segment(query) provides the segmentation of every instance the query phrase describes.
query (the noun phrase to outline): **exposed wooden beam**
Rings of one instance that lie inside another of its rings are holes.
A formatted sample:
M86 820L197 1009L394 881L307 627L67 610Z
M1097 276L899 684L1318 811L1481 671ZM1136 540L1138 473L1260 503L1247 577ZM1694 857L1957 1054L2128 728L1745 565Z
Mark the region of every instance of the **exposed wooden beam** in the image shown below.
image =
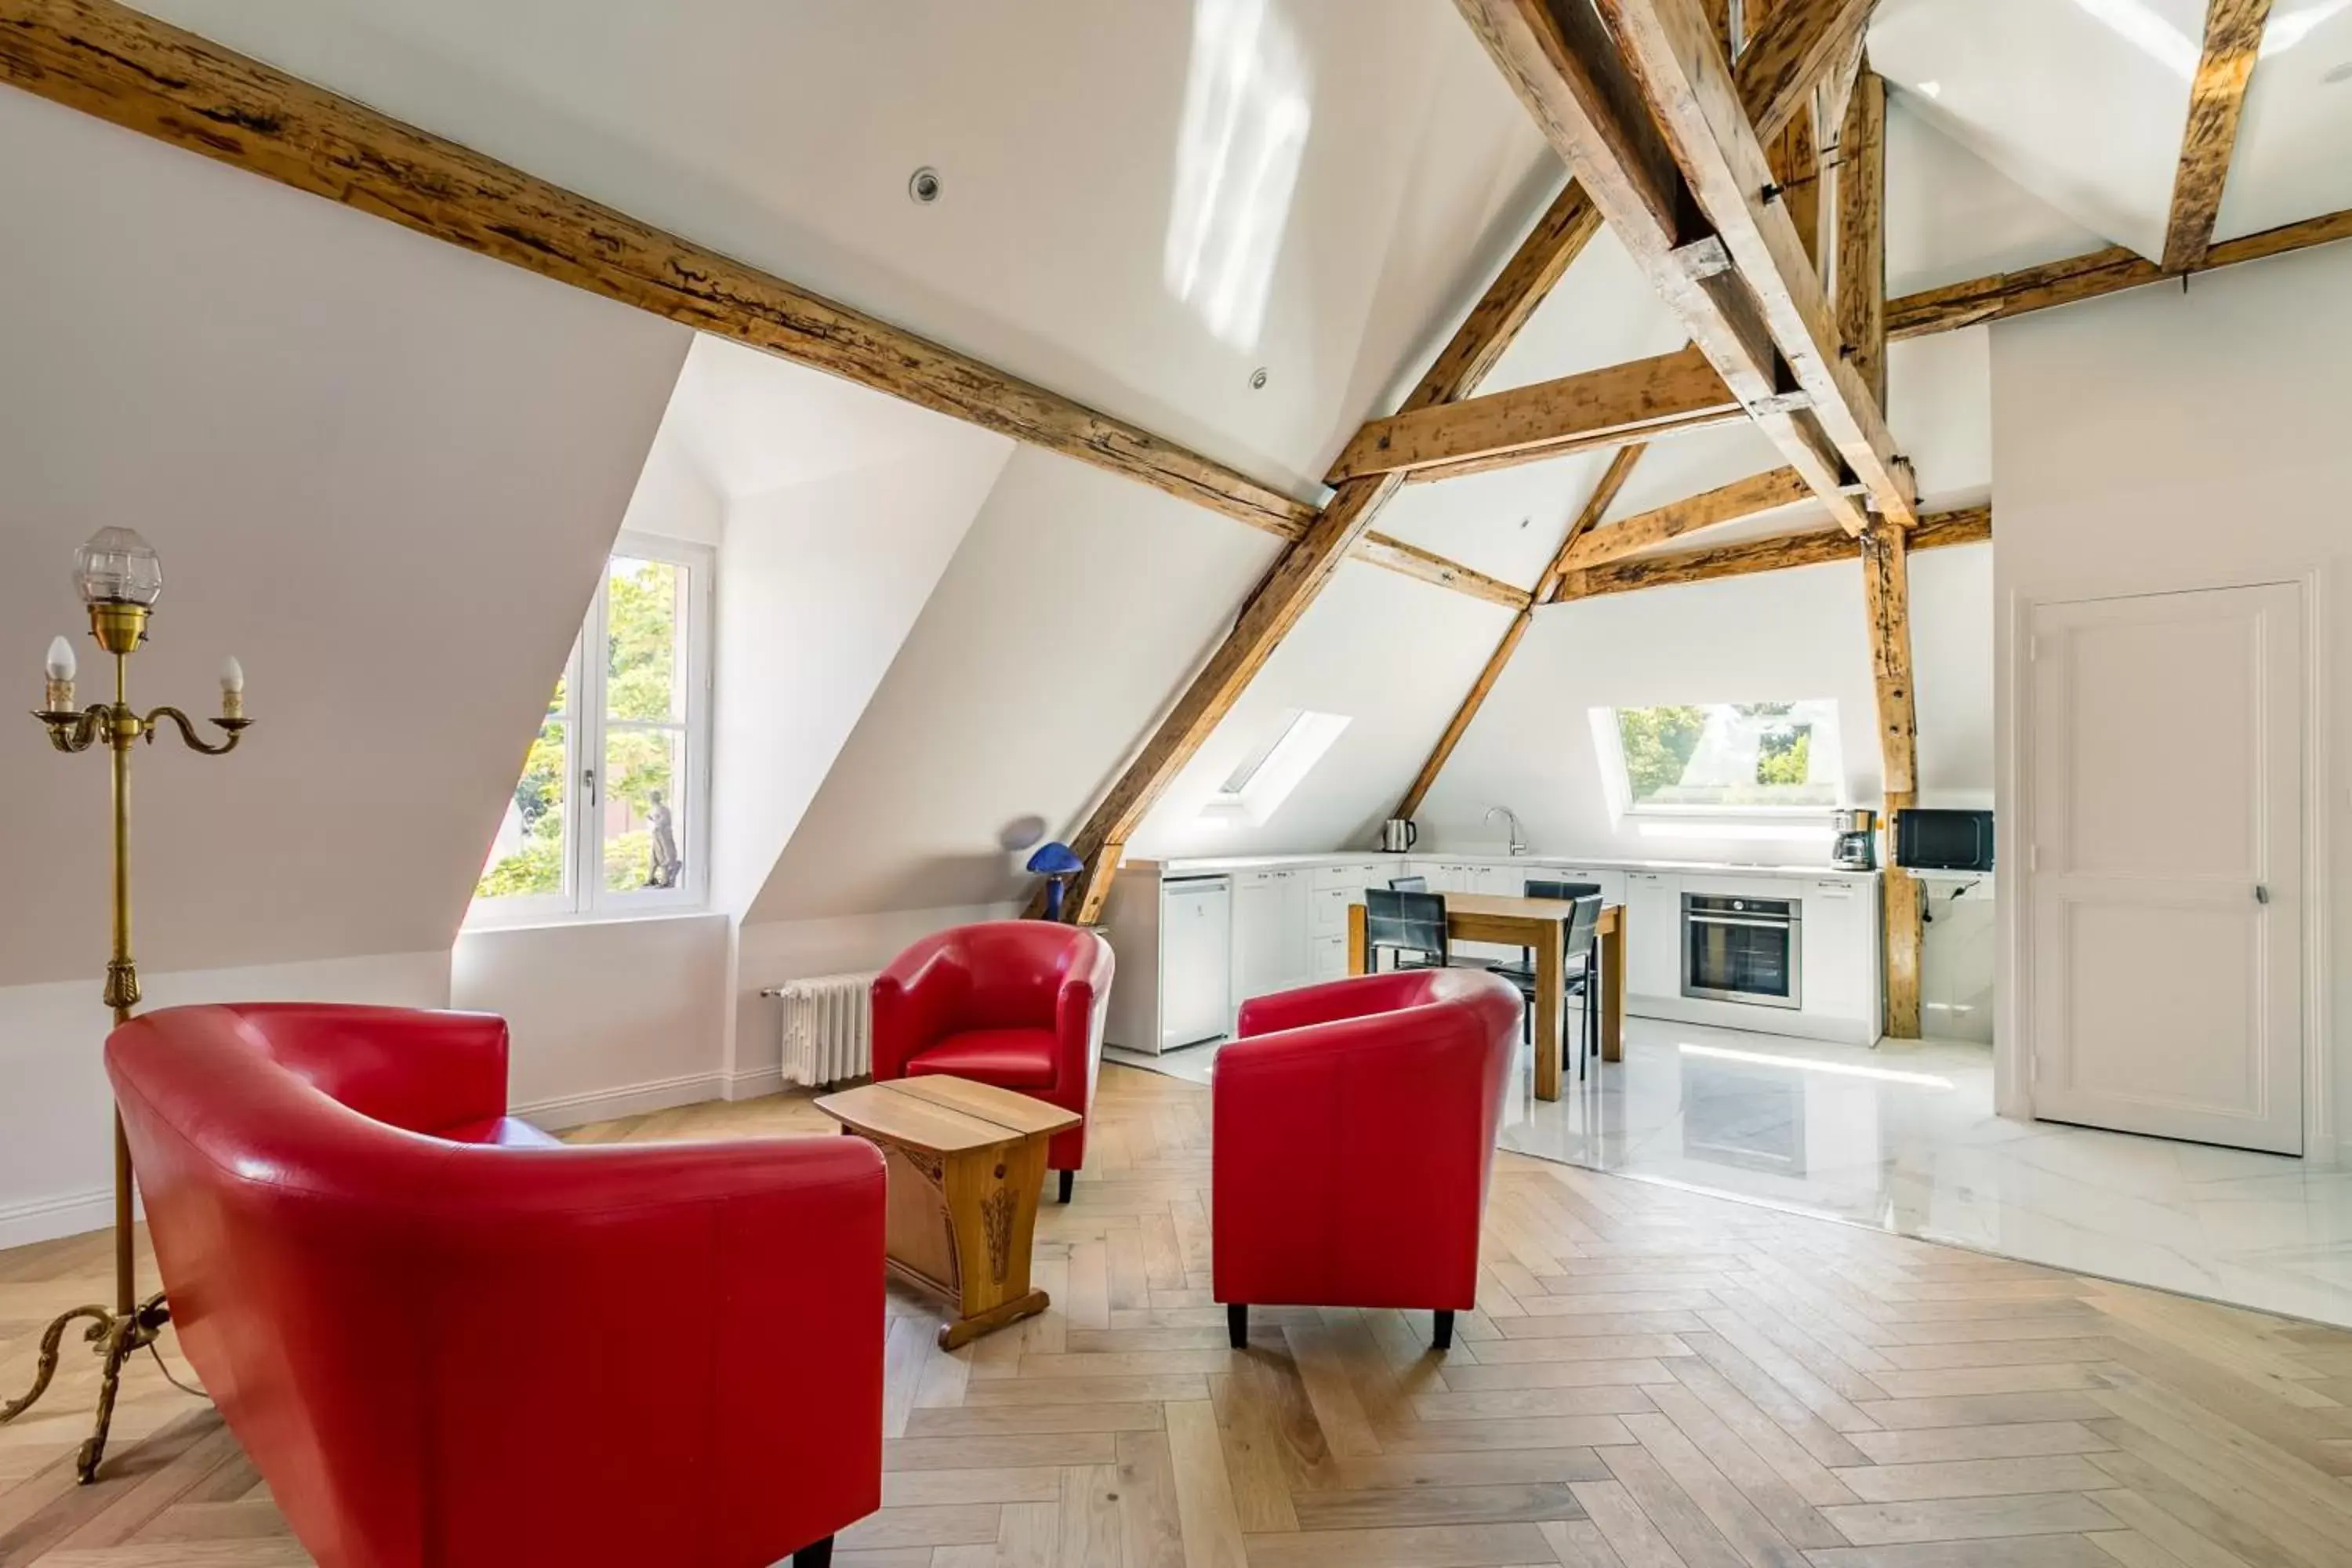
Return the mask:
M1601 14L1571 0L1457 0L1457 5L1617 236L1690 328L1694 342L1847 530L1858 534L1866 517L1843 488L1851 466L1888 515L1906 524L1913 519L1908 485L1877 412L1834 354L1826 301L1784 209L1763 197L1771 176L1720 47L1694 0L1601 0ZM1805 393L1809 406L1790 407L1791 391Z
M1571 180L1553 201L1399 411L1407 413L1453 400L1437 395L1449 387L1475 388L1538 305L1597 232L1601 221L1589 196Z
M1838 142L1835 177L1838 213L1835 287L1836 321L1843 353L1883 408L1886 395L1885 262L1885 83L1865 63L1850 94Z
M1916 804L1916 731L1906 535L1901 530L1882 526L1872 529L1861 542L1864 591L1872 656L1885 808L1889 817ZM1917 1038L1921 1031L1921 951L1924 933L1917 886L1906 870L1889 865L1883 873L1885 1034L1895 1038Z
M1736 75L1739 95L1760 138L1769 140L1805 106L1814 88L1853 47L1867 21L1876 0L1776 0L1760 27L1754 27L1738 56Z
M1515 610L1526 608L1530 597L1528 591L1408 542L1376 531L1367 531L1349 552L1350 556L1410 577Z
M324 89L110 0L0 0L0 80L171 144L707 332L733 339L1139 481L1272 532L1292 536L1313 521L1317 508L1136 426Z
M1110 785L1070 842L1087 865L1068 904L1071 918L1081 924L1098 920L1128 839L1168 784L1199 750L1272 652L1328 583L1340 558L1352 551L1402 481L1396 474L1383 474L1342 482L1315 521L1288 548L1246 602L1234 626ZM1402 406L1409 411L1456 401L1469 395L1599 226L1581 215L1574 192L1563 192L1454 333ZM1030 900L1029 914L1043 913L1042 885Z
M2182 272L2201 263L2209 248L2231 162L2244 101L2273 0L2210 0L2200 61L2195 77L2174 184L2162 261L2167 272Z
M1402 414L1369 423L1354 437L1326 477L1334 485L1365 475L1458 466L1492 458L1528 461L1598 444L1621 444L1655 426L1683 424L1696 418L1732 418L1746 413L1702 353L1689 347L1677 353Z
M1741 479L1731 483L1625 519L1586 533L1566 554L1563 570L1571 571L1600 565L1634 555L1674 539L1811 500L1813 494L1802 476L1793 468L1783 468Z
M1555 599L1560 603L1661 586L1669 586L1859 559L1860 542L1835 527L1817 527L1727 545L1637 556L1568 573ZM1991 511L1988 506L1926 515L1907 539L1911 552L1985 542L1991 538Z
M1407 818L1417 811L1524 637L1532 618L1533 605L1545 602L1565 571L1567 558L1614 501L1646 448L1637 444L1619 450L1579 514L1570 524L1554 556L1536 585L1530 605L1515 616L1393 814Z
M2029 314L2158 282L2172 275L2125 247L2116 247L2079 257L1972 279L1899 297L1886 307L1889 341L1898 341ZM2210 246L2201 261L2185 269L2187 276L2352 237L2352 208L2284 225Z
M1409 484L1419 485L1591 451L1623 448L1630 442L1654 444L1675 436L1749 420L1748 411L1735 402L1631 428L1615 428L1537 448L1525 448L1433 465L1410 471L1404 476Z
M1885 365L1885 84L1865 64L1850 98L1840 136L1836 301L1838 328L1848 359L1884 402ZM1861 547L1867 630L1872 654L1885 806L1890 815L1916 803L1916 726L1906 560L1909 542L1904 531L1882 524L1864 533ZM1885 1030L1895 1038L1917 1038L1921 1031L1922 910L1917 885L1907 872L1889 865L1882 880Z
M1916 522L1910 476L1897 458L1877 402L1843 359L1828 300L1785 205L1769 198L1770 168L1721 52L1711 38L1694 0L1597 0L1688 179L1692 195L1731 257L1737 275L1751 293L1794 380L1811 400L1810 412L1865 489L1875 511L1900 527ZM1852 525L1854 508L1839 485L1808 469L1806 443L1783 446L1842 522ZM1822 54L1819 68L1826 68L1836 50Z

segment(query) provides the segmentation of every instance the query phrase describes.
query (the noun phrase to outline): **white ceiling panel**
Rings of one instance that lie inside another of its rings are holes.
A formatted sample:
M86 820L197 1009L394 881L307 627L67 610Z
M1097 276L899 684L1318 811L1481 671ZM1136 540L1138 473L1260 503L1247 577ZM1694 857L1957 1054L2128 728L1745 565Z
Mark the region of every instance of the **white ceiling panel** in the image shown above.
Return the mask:
M2226 239L2352 206L2352 0L2275 0L2260 59L2252 75L2232 166L2216 228L2216 238Z
M2203 31L2204 0L1887 0L1876 12L1870 36L1871 60L1879 73L1917 95L1916 110L2081 226L2151 258L2160 257L2172 184Z

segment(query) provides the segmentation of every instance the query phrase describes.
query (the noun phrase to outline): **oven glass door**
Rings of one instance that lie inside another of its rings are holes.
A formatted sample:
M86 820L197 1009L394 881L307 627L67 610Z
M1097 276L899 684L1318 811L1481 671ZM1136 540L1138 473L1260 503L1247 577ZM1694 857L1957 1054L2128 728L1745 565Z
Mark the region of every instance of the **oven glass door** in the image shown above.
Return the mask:
M1793 1008L1801 1006L1801 908L1795 900L1685 894L1683 898L1683 993L1685 996Z

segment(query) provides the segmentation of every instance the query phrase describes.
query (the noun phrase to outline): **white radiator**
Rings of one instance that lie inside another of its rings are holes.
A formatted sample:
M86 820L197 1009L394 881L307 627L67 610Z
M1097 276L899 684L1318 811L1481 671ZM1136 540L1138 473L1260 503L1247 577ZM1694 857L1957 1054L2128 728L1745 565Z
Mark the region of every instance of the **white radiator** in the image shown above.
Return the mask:
M785 1081L818 1087L869 1074L872 1069L870 990L874 972L808 977L788 981L763 993L781 1000L781 1070Z

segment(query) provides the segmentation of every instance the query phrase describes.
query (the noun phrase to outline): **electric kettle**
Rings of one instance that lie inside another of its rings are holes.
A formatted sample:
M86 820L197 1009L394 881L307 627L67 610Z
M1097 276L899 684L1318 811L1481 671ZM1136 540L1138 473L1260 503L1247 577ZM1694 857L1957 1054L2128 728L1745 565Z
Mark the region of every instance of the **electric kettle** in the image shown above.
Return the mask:
M1385 852L1403 853L1412 848L1417 842L1418 833L1416 825L1409 819L1392 818L1385 822L1382 829L1381 847Z

